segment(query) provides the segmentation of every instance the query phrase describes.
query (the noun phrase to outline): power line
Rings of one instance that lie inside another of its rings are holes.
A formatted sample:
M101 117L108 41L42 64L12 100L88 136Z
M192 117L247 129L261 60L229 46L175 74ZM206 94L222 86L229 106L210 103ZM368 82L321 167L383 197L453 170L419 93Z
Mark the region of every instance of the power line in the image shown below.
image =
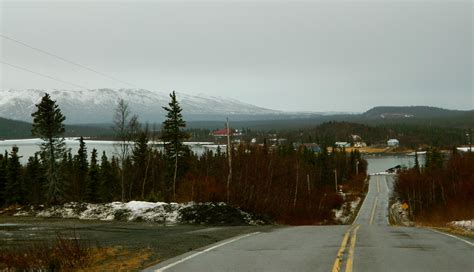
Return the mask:
M26 68L9 63L5 62L0 60L0 63L20 70L26 71L33 74L37 75L53 80L70 85L81 88L82 89L89 90L90 88L80 85L65 81L51 76L33 71Z
M67 59L39 48L35 47L23 42L7 36L0 33L0 37L14 42L23 46L42 53L50 56L60 60L64 62L81 68L100 75L111 80L116 81L133 87L137 87L135 85L106 74L78 63Z

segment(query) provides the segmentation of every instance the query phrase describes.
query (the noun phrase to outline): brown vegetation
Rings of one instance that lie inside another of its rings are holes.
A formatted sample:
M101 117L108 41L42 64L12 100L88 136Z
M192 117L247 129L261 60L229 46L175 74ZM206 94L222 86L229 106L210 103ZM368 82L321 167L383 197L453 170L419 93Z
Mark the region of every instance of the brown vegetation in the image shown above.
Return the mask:
M342 197L336 193L335 176L334 170L336 170L338 184L353 192L358 193L362 191L365 178L366 162L361 159L358 152L352 152L349 157L345 151L328 154L324 152L318 155L303 148L296 151L291 147L283 147L277 150L270 150L264 146L246 146L242 145L233 153L232 163L233 167L229 198L229 203L251 213L263 214L275 219L278 223L293 224L314 224L329 223L333 218L332 209L340 207L343 202ZM178 190L178 201L214 202L227 200L226 179L229 172L225 154L213 154L209 152L190 163L190 167ZM360 175L356 175L356 160L360 160L359 169Z
M0 249L0 270L13 271L126 271L135 270L141 267L150 265L158 261L152 257L151 249L146 249L131 251L122 247L106 247L92 246L90 242L82 240L74 233L70 236L58 233L53 243L44 242L33 242L28 247L10 248L4 248Z
M427 160L425 168L416 166L414 168L403 171L399 174L395 189L400 199L408 203L411 217L418 222L443 223L455 220L469 219L474 218L474 171L472 171L474 166L474 153L459 154L454 151L452 155L446 162L438 151L433 150L427 153Z

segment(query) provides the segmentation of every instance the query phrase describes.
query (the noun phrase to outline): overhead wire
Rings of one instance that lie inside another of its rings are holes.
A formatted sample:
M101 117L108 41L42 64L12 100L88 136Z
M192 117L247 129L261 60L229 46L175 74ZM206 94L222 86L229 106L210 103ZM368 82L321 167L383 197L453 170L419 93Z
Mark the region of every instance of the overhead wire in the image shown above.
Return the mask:
M113 76L108 75L104 73L71 60L65 58L55 54L31 45L0 33L0 37L10 41L14 42L23 46L39 52L55 58L60 60L64 62L81 68L97 74L109 79L129 86L136 87L136 85L127 82L119 79Z
M27 68L16 65L2 61L1 59L0 62L0 63L17 69L29 72L30 73L40 76L53 80L66 84L80 88L86 90L90 90L90 88L77 84L73 83L54 77L44 74L31 70Z

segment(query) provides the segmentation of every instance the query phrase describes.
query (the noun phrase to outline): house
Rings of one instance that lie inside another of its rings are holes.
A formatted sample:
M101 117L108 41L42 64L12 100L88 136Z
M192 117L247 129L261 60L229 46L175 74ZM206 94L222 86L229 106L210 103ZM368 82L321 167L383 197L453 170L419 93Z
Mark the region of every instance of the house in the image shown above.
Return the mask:
M364 142L355 142L353 146L356 148L360 148L365 147L368 145Z
M335 142L335 147L339 148L343 148L350 147L351 145L351 143L347 142Z
M213 131L210 134L215 137L227 137L227 129L225 128L223 129L221 129ZM230 136L240 136L243 134L237 129L230 129Z
M387 145L390 147L398 147L399 145L399 141L396 139L390 139L387 141Z
M308 150L309 150L315 153L320 153L321 151L321 149L319 145L315 143L303 143L302 145Z

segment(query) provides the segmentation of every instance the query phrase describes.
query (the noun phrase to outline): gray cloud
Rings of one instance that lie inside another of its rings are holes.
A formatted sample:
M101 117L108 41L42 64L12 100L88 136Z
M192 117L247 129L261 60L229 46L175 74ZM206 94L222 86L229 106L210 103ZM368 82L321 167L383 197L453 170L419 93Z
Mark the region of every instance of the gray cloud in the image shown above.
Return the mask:
M473 89L472 2L410 1L294 2L171 2L167 1L153 2L23 2L3 1L1 15L2 33L111 75L145 89L165 91L175 90L191 94L198 93L226 96L273 109L317 111L362 111L377 105L429 105L461 109L473 109ZM126 86L2 39L2 60L90 88L108 87L117 88ZM74 88L3 65L2 70L2 88Z

